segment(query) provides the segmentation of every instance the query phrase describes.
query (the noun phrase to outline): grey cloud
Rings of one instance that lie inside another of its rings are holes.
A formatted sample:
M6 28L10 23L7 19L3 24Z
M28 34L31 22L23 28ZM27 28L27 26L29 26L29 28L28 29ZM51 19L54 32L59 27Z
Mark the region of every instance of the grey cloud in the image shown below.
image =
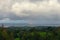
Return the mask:
M30 14L29 16L25 17L25 19L30 20L38 20L43 21L41 20L50 21L59 21L60 20L59 16L60 18L59 13L55 12L50 12L48 16L47 14L49 13L42 13L38 12L36 13L29 11L23 11L23 13ZM46 15L41 15L44 14ZM34 13L34 14L33 15L33 13ZM50 15L50 13L51 13L51 14ZM36 15L35 16L35 14L36 14ZM38 16L38 14L39 14L39 15Z
M12 20L22 20L22 18L18 17L18 16L11 12L0 12L0 20L6 18L8 18Z
M7 1L4 1L6 2L2 1L3 3L0 4L0 7L1 5L2 9L0 9L0 20L6 18L8 18L12 20L26 20L30 22L31 23L37 23L44 24L47 23L45 24L52 23L59 23L56 21L60 21L60 17L59 19L60 15L60 10L59 12L60 8L60 4L57 2L56 1L58 0L52 0L54 1L50 0L48 1L50 2L47 2L48 0L43 1L45 0L9 0L8 2L10 3L7 3ZM36 3L33 2L38 2ZM41 3L40 4L40 2L41 2Z
M42 1L44 0L29 0L32 2Z

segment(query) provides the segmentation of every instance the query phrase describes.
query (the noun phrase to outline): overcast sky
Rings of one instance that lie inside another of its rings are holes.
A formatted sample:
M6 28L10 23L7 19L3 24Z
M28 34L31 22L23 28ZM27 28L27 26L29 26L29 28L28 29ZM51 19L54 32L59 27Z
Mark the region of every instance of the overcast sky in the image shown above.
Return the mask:
M0 20L1 22L0 23L5 22L12 22L12 21L16 23L16 22L20 21L19 22L23 23L27 22L25 23L34 24L60 24L60 1L58 0L0 0Z

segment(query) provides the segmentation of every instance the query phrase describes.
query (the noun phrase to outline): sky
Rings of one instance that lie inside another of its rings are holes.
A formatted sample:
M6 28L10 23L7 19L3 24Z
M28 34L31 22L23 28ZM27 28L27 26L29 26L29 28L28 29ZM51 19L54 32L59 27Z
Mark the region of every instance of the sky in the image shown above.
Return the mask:
M58 0L0 0L0 23L7 23L5 22L10 23L10 22L15 23L23 23L36 24L53 24L51 25L56 24L60 24L60 1Z

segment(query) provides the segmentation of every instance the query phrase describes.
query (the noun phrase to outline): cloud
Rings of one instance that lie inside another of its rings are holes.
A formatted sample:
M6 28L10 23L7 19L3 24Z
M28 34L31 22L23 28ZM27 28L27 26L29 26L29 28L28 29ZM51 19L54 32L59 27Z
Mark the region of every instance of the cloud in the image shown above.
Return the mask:
M28 23L28 21L22 20L12 20L8 18L3 18L5 19L0 20L0 23Z
M59 12L60 8L60 5L57 0L51 0L47 1L45 0L45 1L33 3L28 1L26 2L27 1L21 2L22 3L16 2L16 3L12 5L12 12L13 10L16 14L21 16L22 14L23 16L28 14L26 14L21 12L26 11L28 12L29 11L38 13L38 12L41 13L45 13L46 15L46 13L50 14L51 11L58 12ZM34 14L36 13L32 13ZM39 15L41 14L37 14Z
M52 23L53 22L54 23L60 20L59 16L60 18L60 2L59 4L58 0L0 0L0 14L1 16L2 14L1 19L4 18L8 18L12 20L16 20L14 19L21 20L26 20L30 22L31 23L38 23L39 22L43 24L44 22L47 23Z
M59 4L57 0L48 0L50 1L45 0L43 1L39 1L38 3L38 1L34 3L34 2L25 1L21 2L22 3L17 2L12 5L12 11L16 13L15 14L21 17L22 16L38 16L43 15L41 16L51 17L51 15L55 15L56 13L59 14L60 12L59 13L60 7L60 2ZM29 12L31 13L29 13L26 14L26 12ZM22 12L24 12L25 10L25 13Z

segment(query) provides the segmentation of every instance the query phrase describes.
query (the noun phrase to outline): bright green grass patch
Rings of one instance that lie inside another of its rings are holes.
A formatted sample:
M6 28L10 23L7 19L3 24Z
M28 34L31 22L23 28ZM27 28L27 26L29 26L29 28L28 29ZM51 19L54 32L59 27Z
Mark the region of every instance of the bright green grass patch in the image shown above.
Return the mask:
M50 32L46 33L48 32L39 32L39 33L41 37L45 37L47 36L45 35L52 36L52 33Z
M42 37L46 37L46 32L39 32L40 36Z
M20 38L15 38L15 40L20 40Z

